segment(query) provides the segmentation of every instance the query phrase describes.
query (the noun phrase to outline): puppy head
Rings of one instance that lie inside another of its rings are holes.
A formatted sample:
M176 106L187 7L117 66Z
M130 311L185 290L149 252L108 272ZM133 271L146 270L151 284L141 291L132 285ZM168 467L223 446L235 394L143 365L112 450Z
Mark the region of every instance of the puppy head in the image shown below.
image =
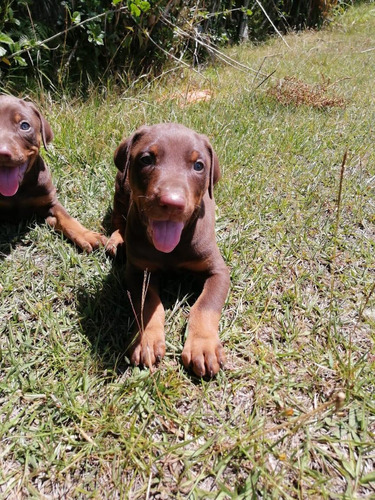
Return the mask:
M7 196L13 196L17 192L26 172L30 170L38 157L41 141L46 146L53 138L51 127L33 104L12 96L0 95L0 194Z
M19 142L23 142L26 149L28 143L40 148L41 140L46 148L47 144L53 140L53 133L49 124L36 107L34 103L17 98L13 96L5 95L0 95L0 136L3 140L18 132Z
M122 141L114 153L114 162L119 171L124 172L124 178L126 180L131 160L135 160L134 149L139 141L143 139L146 144L148 139L153 142L158 130L161 134L165 129L167 136L171 136L173 141L173 136L174 130L180 129L185 131L186 136L193 135L199 137L210 157L209 164L208 189L210 198L213 198L213 188L220 178L221 174L217 155L213 149L207 136L195 132L181 125L173 123L167 123L150 126L143 126L138 129L128 138Z
M173 250L180 240L183 228L192 220L204 214L205 206L204 198L207 192L206 202L213 197L213 187L220 177L220 171L217 157L207 137L174 122L149 126L144 126L139 129L128 139L122 142L116 150L114 158L116 166L123 174L123 181L129 183L132 195L132 200L147 228L148 233L155 247L160 251L169 252Z

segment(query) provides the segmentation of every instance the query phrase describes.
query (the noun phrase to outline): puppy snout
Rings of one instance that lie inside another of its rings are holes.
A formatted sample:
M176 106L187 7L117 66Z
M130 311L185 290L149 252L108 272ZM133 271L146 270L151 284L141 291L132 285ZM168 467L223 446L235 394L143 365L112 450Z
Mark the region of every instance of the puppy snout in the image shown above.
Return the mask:
M164 192L159 197L159 205L164 208L175 211L183 211L186 205L186 201L185 197L182 193L178 192Z
M7 145L3 144L1 145L0 143L0 158L5 159L10 159L12 156L12 152Z

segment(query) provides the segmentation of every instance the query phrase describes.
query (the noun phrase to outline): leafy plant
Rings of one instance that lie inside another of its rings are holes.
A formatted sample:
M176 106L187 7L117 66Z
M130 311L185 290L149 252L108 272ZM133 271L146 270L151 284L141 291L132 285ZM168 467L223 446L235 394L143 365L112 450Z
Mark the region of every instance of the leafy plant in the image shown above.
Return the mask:
M21 75L24 82L40 81L45 85L56 88L79 84L82 90L94 83L103 83L109 78L118 83L126 84L139 74L159 74L168 58L185 59L189 62L198 63L205 61L212 45L225 45L239 42L244 39L262 40L276 29L284 30L319 25L335 7L345 5L343 0L328 0L300 2L296 0L257 0L250 5L250 0L210 0L199 2L189 0L182 5L178 2L170 0L107 0L23 0L6 0L0 9L0 84L9 85L16 79L18 88Z

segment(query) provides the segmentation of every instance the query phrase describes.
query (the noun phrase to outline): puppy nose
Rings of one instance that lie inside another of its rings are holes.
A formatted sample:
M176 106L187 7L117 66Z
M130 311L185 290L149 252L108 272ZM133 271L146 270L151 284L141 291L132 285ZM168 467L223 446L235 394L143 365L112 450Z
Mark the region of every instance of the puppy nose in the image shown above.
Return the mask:
M182 210L185 208L186 202L185 198L182 193L174 192L166 192L168 193L163 193L159 198L159 202L160 206L177 210Z
M0 145L0 156L10 158L12 156L12 152L11 151L7 145L3 144L4 145Z

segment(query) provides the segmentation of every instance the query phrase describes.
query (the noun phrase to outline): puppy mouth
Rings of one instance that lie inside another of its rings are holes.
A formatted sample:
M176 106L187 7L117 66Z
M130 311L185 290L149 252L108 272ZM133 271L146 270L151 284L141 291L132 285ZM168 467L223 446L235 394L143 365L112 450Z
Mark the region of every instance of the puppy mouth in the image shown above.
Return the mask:
M182 232L184 226L184 222L177 222L169 220L151 220L150 223L151 236L154 247L158 250L165 253L169 253L173 251L176 247L180 241Z
M16 167L0 166L0 194L7 197L10 197L16 194L22 181L28 166L28 162L26 162Z

